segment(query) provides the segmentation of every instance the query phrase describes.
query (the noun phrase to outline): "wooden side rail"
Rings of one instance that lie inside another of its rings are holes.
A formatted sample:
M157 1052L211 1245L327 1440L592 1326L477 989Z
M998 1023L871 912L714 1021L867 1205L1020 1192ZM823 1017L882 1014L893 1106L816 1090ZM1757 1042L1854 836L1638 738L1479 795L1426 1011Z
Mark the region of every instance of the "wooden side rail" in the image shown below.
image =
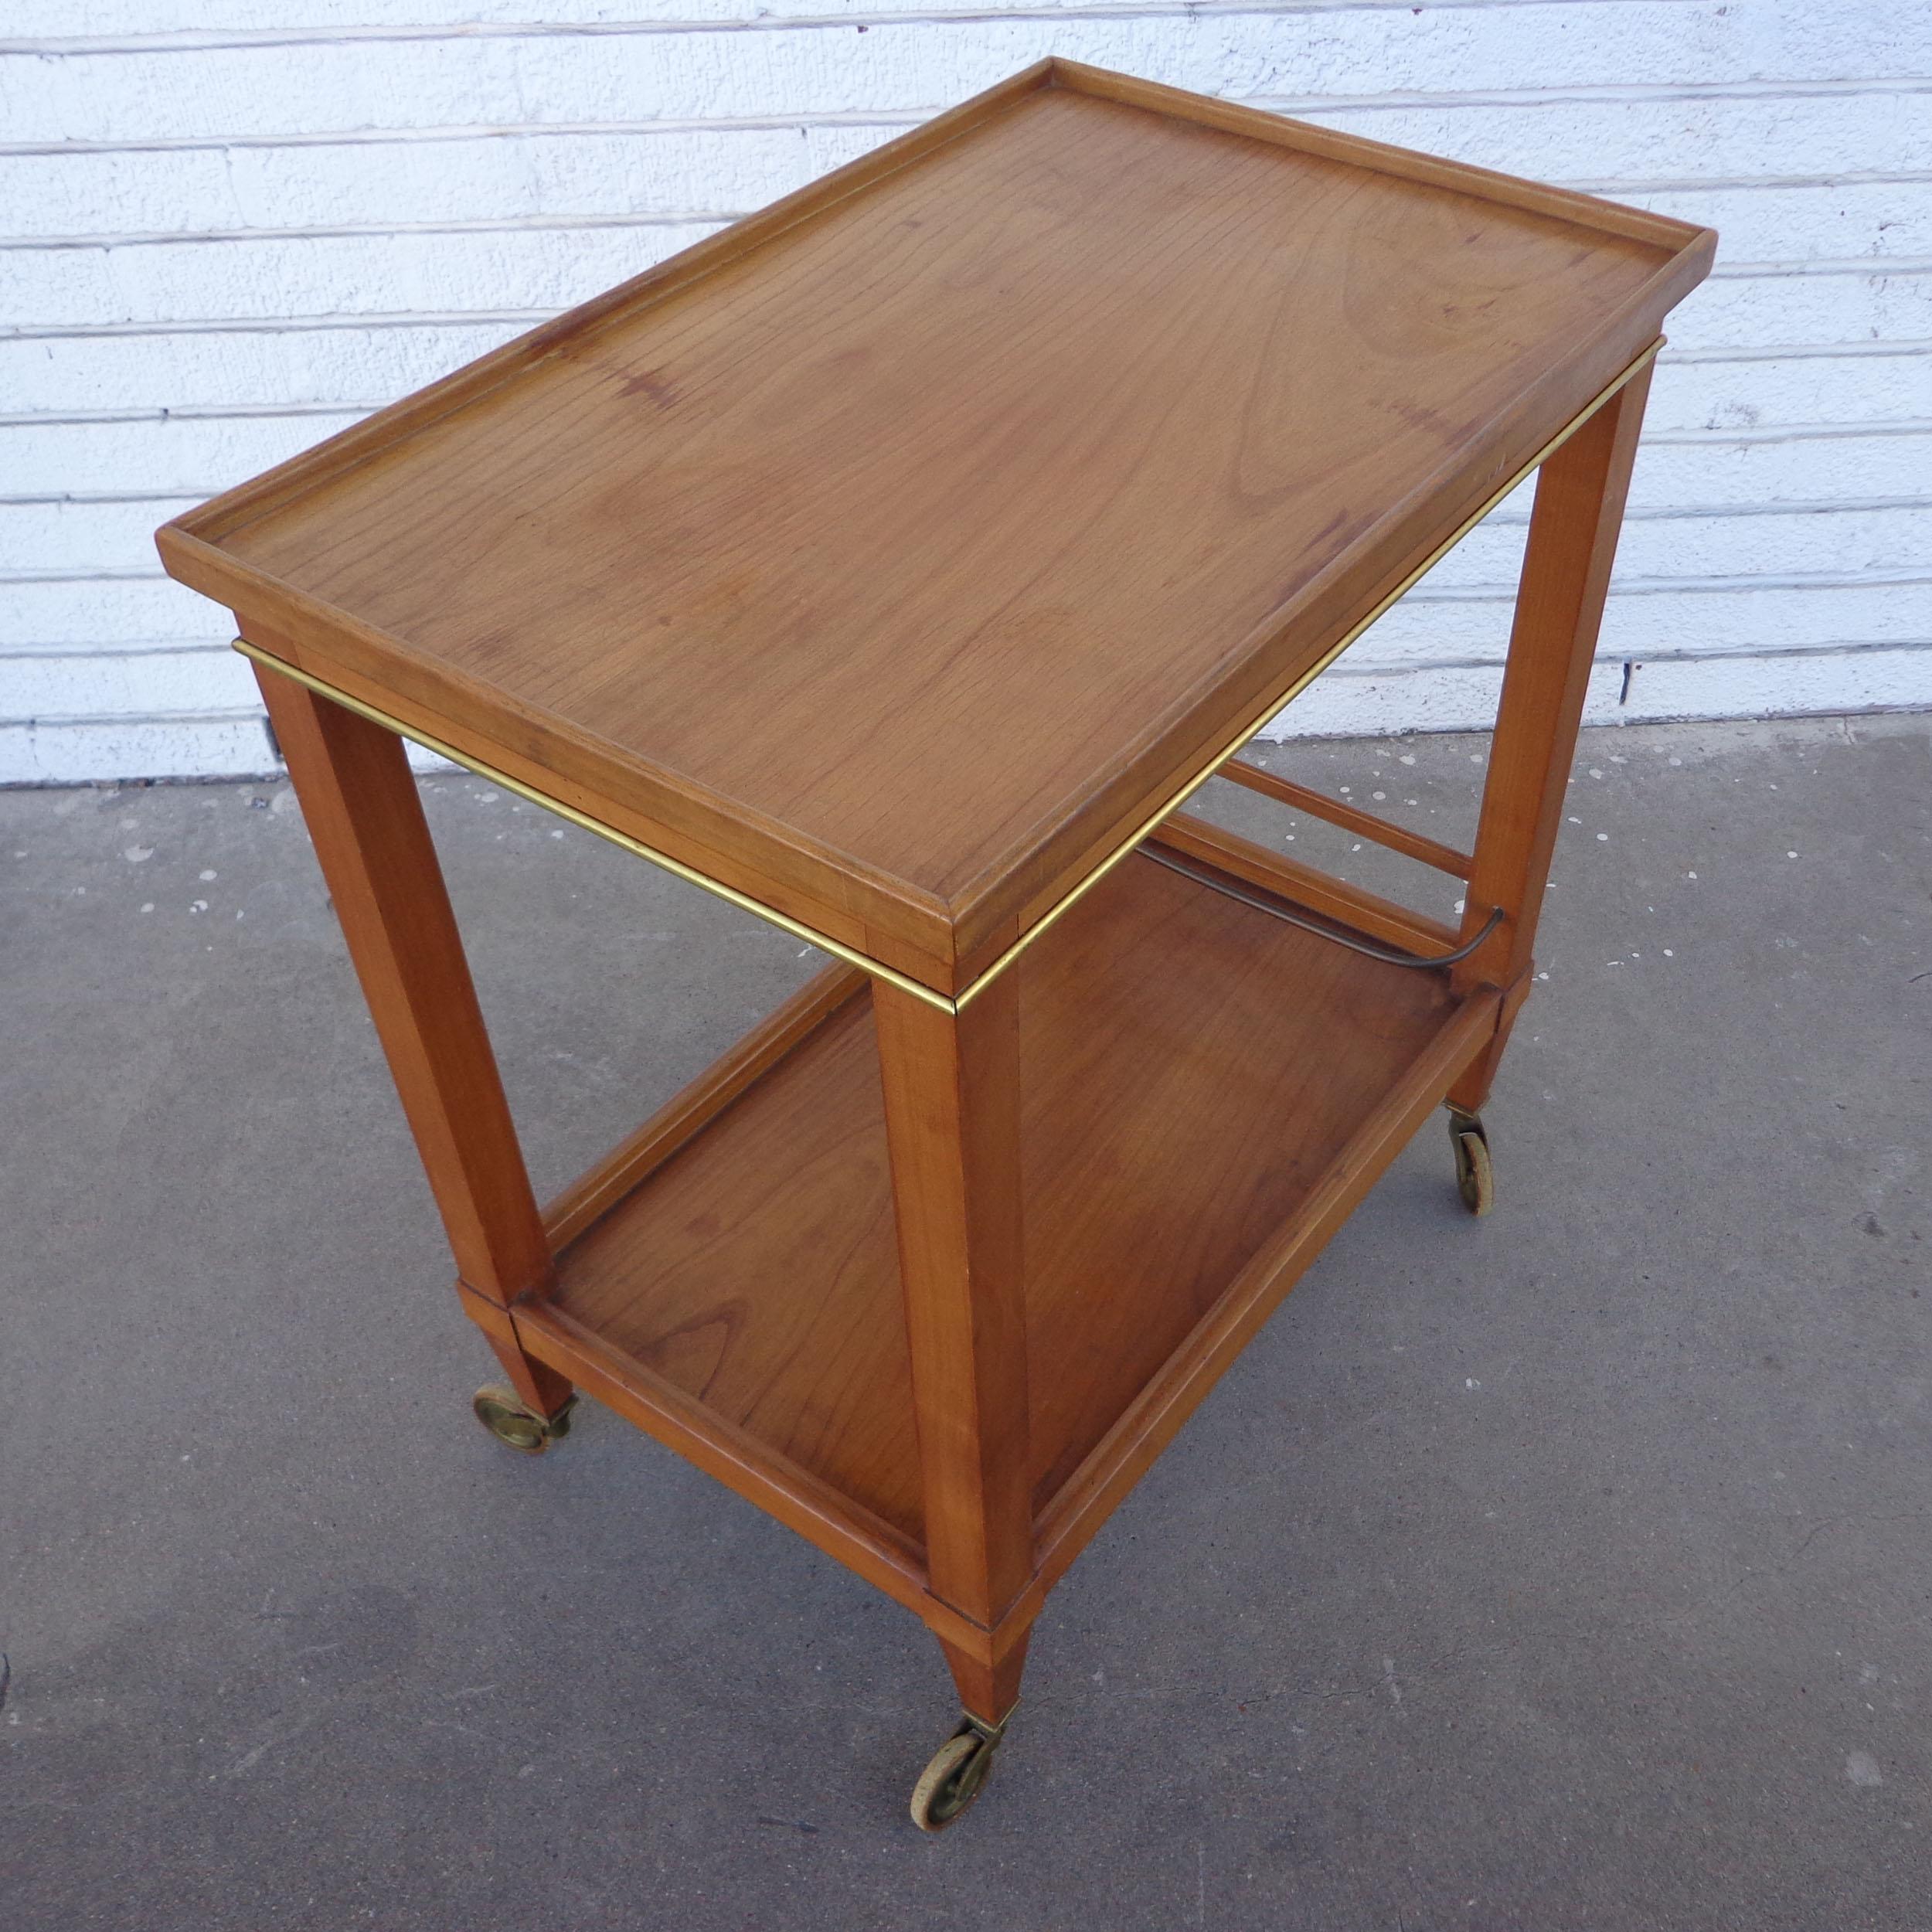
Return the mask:
M1426 916L1267 849L1186 812L1175 812L1150 835L1150 842L1226 873L1236 880L1274 894L1291 904L1395 947L1423 954L1449 951L1458 943L1456 930Z
M1474 868L1473 857L1239 759L1230 759L1216 774L1272 800L1355 833L1450 876L1468 881Z

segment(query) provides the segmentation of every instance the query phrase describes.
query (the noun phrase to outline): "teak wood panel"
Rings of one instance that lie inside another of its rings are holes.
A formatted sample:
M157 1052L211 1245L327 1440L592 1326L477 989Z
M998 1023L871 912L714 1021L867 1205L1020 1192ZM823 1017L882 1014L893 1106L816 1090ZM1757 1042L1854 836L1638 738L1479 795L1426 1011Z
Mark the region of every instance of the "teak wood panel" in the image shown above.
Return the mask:
M478 732L710 852L719 877L818 899L903 943L942 991L971 976L1206 755L1638 352L1709 260L1707 233L1089 71L1054 65L986 96L949 124L745 226L736 248L710 244L450 387L184 519L162 539L170 569L287 634L303 668L372 678L462 734Z
M1020 1006L1021 1116L1033 1507L1043 1509L1253 1257L1277 1236L1341 1149L1451 1021L1457 1009L1442 975L1377 964L1136 857L1107 878L1013 968ZM607 1342L918 1542L923 1538L920 1475L872 1013L859 1000L836 1012L558 1258L558 1307Z

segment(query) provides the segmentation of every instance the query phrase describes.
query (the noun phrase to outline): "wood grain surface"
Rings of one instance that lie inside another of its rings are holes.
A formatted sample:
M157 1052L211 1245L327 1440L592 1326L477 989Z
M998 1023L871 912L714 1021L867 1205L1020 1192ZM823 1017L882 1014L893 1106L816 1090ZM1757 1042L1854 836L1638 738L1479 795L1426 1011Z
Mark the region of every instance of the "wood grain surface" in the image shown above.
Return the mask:
M662 270L432 403L413 404L191 515L162 539L169 567L287 636L303 668L372 678L436 720L454 745L500 744L662 828L665 846L746 890L782 889L888 932L923 957L925 982L952 992L1059 898L1111 844L1637 353L1709 259L1706 232L1061 63L998 89L897 164L879 155L702 253L702 269Z
M1256 1253L1277 1235L1360 1124L1370 1118L1456 1011L1443 975L1377 964L1138 858L1111 875L1019 962L1026 1290L1033 1507L1043 1509ZM843 1006L640 1187L559 1256L557 1304L573 1319L917 1541L923 1535L919 1461L872 1016L866 1002Z
M903 1318L909 1350L927 1563L932 1593L984 1626L994 1627L1026 1592L1033 1575L1029 1304L1026 1273L1020 978L1008 975L968 1009L951 1014L889 984L874 985L871 1002L891 1169Z

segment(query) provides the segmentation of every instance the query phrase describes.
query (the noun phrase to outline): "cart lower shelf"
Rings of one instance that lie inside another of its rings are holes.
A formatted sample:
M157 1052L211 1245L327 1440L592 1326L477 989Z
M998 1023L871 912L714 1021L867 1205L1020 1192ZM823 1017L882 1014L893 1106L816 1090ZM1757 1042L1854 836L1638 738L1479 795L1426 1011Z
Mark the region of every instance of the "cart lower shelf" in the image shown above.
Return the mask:
M1019 959L1031 1456L1043 1580L1051 1582L1495 1029L1496 995L1454 995L1447 975L1367 959L1138 856L1121 865ZM865 979L843 967L821 975L551 1209L556 1277L551 1296L515 1311L523 1345L782 1515L811 1515L813 1534L863 1569L891 1568L906 1596L921 1570L922 1498L879 1077Z

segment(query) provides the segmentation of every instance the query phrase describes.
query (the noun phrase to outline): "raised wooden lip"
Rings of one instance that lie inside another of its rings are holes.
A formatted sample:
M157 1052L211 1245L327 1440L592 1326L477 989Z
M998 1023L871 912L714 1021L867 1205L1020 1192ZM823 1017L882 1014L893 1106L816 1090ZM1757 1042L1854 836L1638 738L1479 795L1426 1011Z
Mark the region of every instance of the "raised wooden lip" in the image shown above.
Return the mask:
M443 700L458 695L488 706L489 686L223 550L219 540L507 382L569 340L635 315L997 117L1037 90L1058 87L1549 216L1661 251L1658 268L1508 409L1447 472L1422 474L1340 560L1301 587L1223 655L1224 673L1182 694L1072 798L1053 804L947 900L690 779L664 770L556 714L542 714L542 751L520 761L549 779L529 794L574 792L586 804L567 815L845 957L956 1009L1228 757L1655 352L1631 351L1709 267L1713 230L1050 56L868 155L186 514L157 531L157 546L168 573L277 636L277 651L253 645L249 653L359 709L397 729L489 777L503 775L487 743L454 748ZM755 859L726 858L706 835L731 828L751 835ZM1372 553L1400 541L1397 562L1377 565ZM1228 718L1250 719L1230 742ZM1526 463L1508 453L1543 445Z

